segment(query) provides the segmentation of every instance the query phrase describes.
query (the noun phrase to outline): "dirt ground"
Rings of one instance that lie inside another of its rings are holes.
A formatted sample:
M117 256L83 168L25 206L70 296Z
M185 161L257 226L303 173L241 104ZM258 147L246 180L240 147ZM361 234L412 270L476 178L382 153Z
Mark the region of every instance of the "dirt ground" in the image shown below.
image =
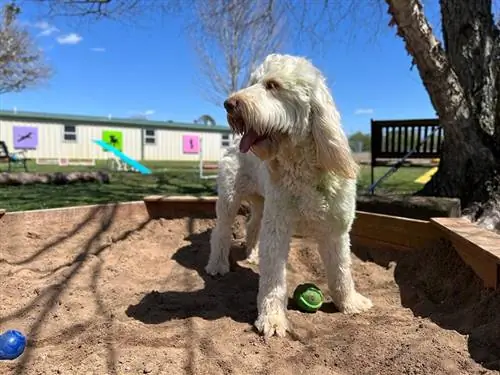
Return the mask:
M286 338L273 338L267 343L253 330L252 323L256 317L257 269L240 260L241 227L235 231L234 269L224 277L210 278L203 271L209 252L209 235L213 220L170 220L160 219L138 224L124 220L106 225L96 222L76 227L69 223L39 225L14 232L0 243L0 279L2 283L0 310L0 331L15 327L27 333L29 344L24 354L16 360L0 362L0 374L63 374L80 375L143 374L322 374L348 375L380 374L384 375L497 374L500 367L500 298L498 293L483 291L478 280L456 255L445 246L399 257L389 252L383 254L357 250L354 259L354 273L358 289L374 301L375 306L370 312L355 316L346 316L337 312L332 303L326 303L320 312L312 314L297 312L290 303L288 314L295 331ZM288 281L290 296L298 283L314 282L326 292L324 273L315 248L297 239L290 254Z

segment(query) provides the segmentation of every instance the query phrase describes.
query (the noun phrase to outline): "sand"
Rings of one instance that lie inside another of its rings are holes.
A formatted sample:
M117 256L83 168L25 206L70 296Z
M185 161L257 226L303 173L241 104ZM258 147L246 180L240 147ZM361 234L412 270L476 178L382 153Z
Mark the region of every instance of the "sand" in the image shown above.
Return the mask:
M222 277L208 277L203 271L209 252L209 235L214 220L170 220L160 219L140 223L124 220L110 224L88 222L76 228L70 223L40 223L6 235L0 246L0 279L2 283L2 298L0 306L0 330L15 328L25 332L30 342L25 353L16 360L0 362L0 374L70 374L75 375L148 374L325 374L346 375L381 374L385 375L498 374L500 367L500 299L497 293L482 290L479 280L446 245L414 254L375 253L358 248L353 256L354 277L359 290L373 300L375 307L367 313L355 316L344 316L327 300L321 311L313 314L296 311L291 302L288 313L294 330L287 338L272 337L267 343L254 330L252 324L256 316L258 269L242 260L242 231L236 227L232 272ZM313 282L326 291L324 272L314 247L298 238L292 245L288 274L289 296L298 283Z

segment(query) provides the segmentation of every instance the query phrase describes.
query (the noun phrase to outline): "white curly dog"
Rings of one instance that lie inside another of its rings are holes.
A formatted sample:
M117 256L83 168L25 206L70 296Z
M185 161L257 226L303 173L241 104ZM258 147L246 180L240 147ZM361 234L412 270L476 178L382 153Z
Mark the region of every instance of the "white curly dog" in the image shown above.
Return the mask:
M357 165L354 160L344 132L340 124L340 117L321 72L306 58L271 53L251 75L249 86L231 95L224 103L229 123L234 132L239 134L233 146L228 149L220 161L218 179L217 221L211 235L211 252L205 270L210 275L229 273L229 255L232 237L232 225L243 200L250 203L251 217L247 227L246 243L248 259L259 262L258 316L254 326L267 338L273 335L284 336L290 328L286 314L287 300L286 268L291 238L295 232L314 237L326 270L330 295L337 308L345 314L359 313L372 307L372 301L356 291L351 272L350 230L355 216Z

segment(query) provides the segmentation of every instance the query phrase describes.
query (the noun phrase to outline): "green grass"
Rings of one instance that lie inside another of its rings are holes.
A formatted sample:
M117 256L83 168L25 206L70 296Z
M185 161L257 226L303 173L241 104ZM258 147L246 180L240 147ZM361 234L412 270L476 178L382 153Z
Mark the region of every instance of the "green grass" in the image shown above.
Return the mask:
M61 186L41 184L22 186L0 186L0 207L12 211L28 210L92 204L120 202L140 200L147 195L214 195L215 180L201 180L198 175L197 163L188 162L145 162L144 164L153 170L153 175L144 175L128 172L112 172L110 184L88 183L80 183L72 185ZM402 168L386 180L377 188L377 192L410 193L419 189L422 185L412 182L420 175L430 168ZM29 171L34 172L81 171L102 170L106 168L105 162L100 162L94 167L69 166L69 167L29 165ZM366 191L370 183L370 167L363 167L361 173L359 181L359 193ZM377 167L375 178L380 177L389 168L383 167ZM206 174L212 174L216 171L207 171Z

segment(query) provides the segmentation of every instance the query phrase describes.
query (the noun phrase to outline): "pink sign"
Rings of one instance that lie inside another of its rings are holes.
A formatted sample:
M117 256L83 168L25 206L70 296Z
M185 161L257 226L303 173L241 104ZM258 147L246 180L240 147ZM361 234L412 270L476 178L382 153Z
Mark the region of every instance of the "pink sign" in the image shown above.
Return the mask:
M200 141L199 136L195 135L184 135L183 138L183 152L186 153L198 154L200 150Z

